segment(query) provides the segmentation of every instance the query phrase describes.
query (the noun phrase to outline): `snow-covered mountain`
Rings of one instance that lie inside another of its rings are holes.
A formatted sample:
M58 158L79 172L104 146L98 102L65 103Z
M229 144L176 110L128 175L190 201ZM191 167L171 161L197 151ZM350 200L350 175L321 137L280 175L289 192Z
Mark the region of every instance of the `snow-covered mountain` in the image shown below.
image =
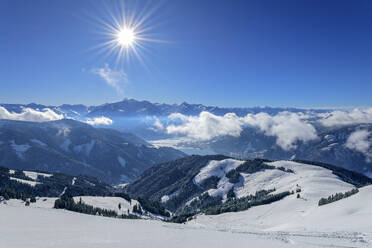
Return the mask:
M20 199L24 200L31 197L58 197L61 195L66 194L74 196L78 195L81 196L87 195L94 196L100 196L109 195L115 191L115 189L109 185L95 178L86 176L75 176L59 173L48 173L36 171L11 169L0 167L0 197L7 199Z
M74 105L65 104L58 106L46 106L38 104L0 104L0 118L4 118L21 120L30 119L37 121L53 120L65 118L70 118L93 125L100 126L104 125L122 132L131 132L153 144L158 147L169 146L189 154L222 154L233 157L245 159L257 158L278 159L295 159L317 161L334 164L372 176L372 114L371 110L359 110L348 112L336 111L328 109L307 109L262 107L242 108L225 108L186 103L178 104L162 104L125 98L123 101L96 106ZM357 131L367 132L364 139L354 136ZM353 143L348 145L349 137L354 137ZM127 176L133 179L133 174ZM250 122L247 122L247 114Z
M125 99L122 101L94 106L90 106L79 104L65 104L57 106L36 104L37 103L25 104L0 104L1 107L3 107L9 111L19 113L25 108L30 108L36 110L41 110L47 108L51 109L59 114L64 114L68 117L75 117L79 116L84 117L96 117L100 116L115 117L115 116L120 117L156 116L167 116L173 113L180 113L186 115L198 115L200 112L205 111L218 115L223 115L227 113L235 113L239 116L244 116L249 113L253 114L263 112L270 114L276 114L283 111L296 112L303 112L303 109L293 108L258 107L234 108L228 108L212 106L207 106L200 104L190 104L186 102L179 104L153 103L148 101L141 101L133 99ZM326 110L314 109L313 111L320 113L328 112Z
M154 122L159 121L158 123L167 123L169 115L176 113L182 114L186 116L195 116L204 111L220 116L229 113L233 113L239 116L244 116L248 114L255 114L263 112L272 115L285 111L296 113L304 112L304 109L290 108L261 107L233 108L228 108L212 106L207 106L200 104L190 104L185 102L177 104L154 103L147 101L140 101L133 99L124 99L123 101L93 106L88 106L80 104L73 105L67 104L56 106L36 104L35 103L27 104L0 104L0 120L1 118L1 108L7 111L11 114L18 114L23 115L31 110L42 112L47 110L49 114L53 115L53 119L70 118L84 122L96 118L107 118L111 120L110 127L114 128L121 131L131 132L147 140L151 140L163 138L168 138L171 136L163 132L160 132L154 128ZM325 113L327 110L316 109L312 110L310 109L305 112L320 113ZM44 116L44 118L50 118L50 116Z
M243 211L254 207L288 199L298 199L298 201L306 201L307 206L315 207L321 198L337 193L344 193L356 187L360 187L372 183L372 179L357 173L338 167L326 164L311 162L278 161L274 162L258 159L245 161L233 159L219 155L211 156L193 156L154 166L146 170L135 180L126 187L126 192L135 197L143 197L155 201L162 202L170 210L182 217L178 220L183 221L182 216L186 218L200 213L215 214L230 212Z
M78 175L83 174L93 176L110 183L128 182L144 170L154 164L172 160L183 157L183 153L172 148L158 148L154 147L143 140L132 134L120 132L112 129L95 128L87 124L69 119L65 119L56 121L37 123L31 122L4 120L0 120L0 164L14 169L39 170L50 172L61 172L73 175Z
M325 163L336 164L347 169L359 172L372 177L372 160L364 153L355 149L349 145L348 141L351 135L359 130L363 130L368 133L372 133L372 124L360 124L333 128L324 130L318 133L318 138L307 142L297 142L295 149L284 150L277 145L275 136L267 136L262 132L253 128L245 128L239 137L226 136L217 138L205 144L199 144L219 154L245 159L260 158L264 158L276 160L279 159L295 159L324 162ZM359 143L363 142L362 138L358 138Z

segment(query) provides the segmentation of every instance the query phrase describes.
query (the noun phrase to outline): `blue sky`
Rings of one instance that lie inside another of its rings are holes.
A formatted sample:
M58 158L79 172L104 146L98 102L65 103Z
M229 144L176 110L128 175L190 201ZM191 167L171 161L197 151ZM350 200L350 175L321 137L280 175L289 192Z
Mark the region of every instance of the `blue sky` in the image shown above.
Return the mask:
M145 66L137 59L115 63L115 56L108 56L97 49L91 49L103 41L102 29L97 20L108 20L107 9L115 11L118 1L34 1L2 0L0 4L0 103L31 103L53 104L72 103L95 104L118 101L124 98L133 98L158 102L175 103L186 102L222 106L291 106L302 107L343 106L372 106L372 1L290 1L284 0L244 1L192 0L184 1L126 1L124 7L127 12L132 13L157 7L146 23L152 28L148 33L152 38L165 41L161 43L147 42L142 54ZM97 71L101 68L107 68L114 72L125 73L127 78L123 85L121 93L109 86Z

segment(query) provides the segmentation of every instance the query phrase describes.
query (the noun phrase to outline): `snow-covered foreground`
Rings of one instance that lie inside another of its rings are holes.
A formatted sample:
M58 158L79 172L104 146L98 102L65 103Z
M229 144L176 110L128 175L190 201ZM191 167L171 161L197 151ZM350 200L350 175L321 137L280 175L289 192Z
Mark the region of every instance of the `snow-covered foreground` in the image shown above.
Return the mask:
M0 206L0 247L22 248L26 247L31 248L56 247L83 248L87 247L92 248L116 248L129 247L133 248L152 247L152 248L177 247L183 248L190 247L196 248L237 246L249 244L253 247L289 247L287 243L282 242L278 240L258 237L254 235L225 232L221 232L213 230L185 229L185 225L171 224L167 224L159 221L141 220L126 220L80 214L63 210L59 210L43 208L7 206L2 204Z
M185 224L174 224L153 220L127 220L80 214L52 208L56 198L39 198L27 208L21 200L9 200L6 204L0 204L0 247L98 247L103 248L132 247L186 247L274 247L372 247L372 185L360 188L358 193L347 198L319 207L318 202L321 197L327 197L332 194L348 191L355 187L343 181L329 170L321 167L286 161L269 163L277 169L264 170L251 174L243 174L240 182L236 185L235 192L238 196L244 196L263 189L275 188L277 192L300 189L300 198L295 194L290 195L281 200L270 204L253 207L245 211L211 216L200 215ZM81 198L85 203L98 207L114 210L121 213L131 212L137 201L130 202L118 197L94 197L86 196ZM209 163L194 181L197 183L211 175L217 176L223 179L228 168L234 168L241 163L228 160L217 163ZM294 172L289 172L279 168L281 167ZM227 184L218 184L227 188ZM74 197L76 202L81 197Z
M351 213L352 208L349 200L346 208L338 210L337 206L325 206L316 213L318 219L304 218L303 226L292 225L291 228L283 228L283 230L294 229L290 231L247 231L243 226L232 228L228 226L217 228L214 225L217 220L222 226L222 222L214 217L204 217L204 226L198 225L194 222L186 225L180 224L172 224L151 220L132 220L118 219L80 214L63 210L59 210L41 207L28 207L0 204L0 247L24 248L63 247L89 248L144 247L160 248L169 247L192 248L219 247L329 247L368 247L372 244L371 225L370 205L358 204L354 207L361 210ZM371 194L372 188L361 190L359 197L365 197L366 193ZM230 215L229 221L236 221L241 223L242 218L251 210L247 210L240 218L233 219ZM314 231L318 226L323 228L327 226L330 230ZM345 221L335 219L343 216ZM330 216L323 215L331 213L330 209L334 210ZM358 194L349 198L358 197ZM323 224L313 225L319 222Z

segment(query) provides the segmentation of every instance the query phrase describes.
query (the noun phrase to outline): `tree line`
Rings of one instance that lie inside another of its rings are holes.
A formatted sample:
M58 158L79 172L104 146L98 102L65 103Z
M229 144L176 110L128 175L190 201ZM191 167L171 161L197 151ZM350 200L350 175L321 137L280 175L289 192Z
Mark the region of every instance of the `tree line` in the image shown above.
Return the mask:
M356 188L353 189L344 193L337 193L328 197L329 198L321 198L318 203L318 206L326 205L327 204L343 199L351 196L359 192L360 191Z

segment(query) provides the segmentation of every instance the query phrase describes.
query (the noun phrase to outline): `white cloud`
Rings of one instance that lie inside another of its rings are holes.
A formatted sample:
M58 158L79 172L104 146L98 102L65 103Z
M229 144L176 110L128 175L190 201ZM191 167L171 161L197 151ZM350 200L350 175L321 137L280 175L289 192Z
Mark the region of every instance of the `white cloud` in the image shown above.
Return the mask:
M42 111L36 110L29 108L23 108L21 113L10 112L6 109L5 108L0 106L0 119L6 119L15 120L26 121L39 122L50 121L62 119L65 117L61 114L56 113L52 110L48 108L43 109Z
M368 162L372 159L372 133L367 130L357 130L352 133L351 133L346 142L345 146L350 149L355 150L362 153L366 156Z
M124 86L128 83L128 81L126 73L122 70L116 71L111 69L108 64L105 64L105 66L101 68L95 68L91 70L92 73L97 75L101 77L108 85L112 87L116 90L118 94L123 94L123 90Z
M281 112L274 116L271 116L266 113L252 114L248 114L244 119L244 123L257 127L267 135L277 137L276 143L284 150L288 150L296 148L295 142L300 141L306 142L318 138L316 130L310 123L306 122L307 116L302 114L293 113L287 112Z
M224 116L217 116L208 112L202 111L199 116L186 116L179 113L172 114L168 117L173 120L179 119L183 124L177 125L169 125L166 129L168 134L184 134L189 137L201 140L208 140L215 137L224 135L239 136L242 130L243 123L241 119L232 113L225 114Z
M150 128L155 131L160 131L164 130L164 126L159 119L159 117L158 119L155 115L153 118L154 120L153 127Z
M87 118L85 122L90 125L112 125L113 123L113 121L109 118L102 116L101 117Z
M338 126L355 124L359 124L372 123L372 108L361 109L357 108L350 111L334 111L330 113L319 114L318 116L322 118L322 119L318 121L323 125L328 127L333 126Z
M298 141L306 142L312 140L317 139L317 134L315 128L305 120L307 115L286 112L282 112L274 116L271 116L266 113L250 114L244 117L239 117L233 113L229 113L222 116L217 116L208 112L201 112L199 116L188 116L178 113L170 115L168 118L181 121L181 124L173 124L166 127L167 133L172 134L182 134L194 139L207 140L220 136L228 135L238 137L245 126L249 125L260 129L265 135L277 137L277 145L286 150L292 149L296 147L295 143Z

